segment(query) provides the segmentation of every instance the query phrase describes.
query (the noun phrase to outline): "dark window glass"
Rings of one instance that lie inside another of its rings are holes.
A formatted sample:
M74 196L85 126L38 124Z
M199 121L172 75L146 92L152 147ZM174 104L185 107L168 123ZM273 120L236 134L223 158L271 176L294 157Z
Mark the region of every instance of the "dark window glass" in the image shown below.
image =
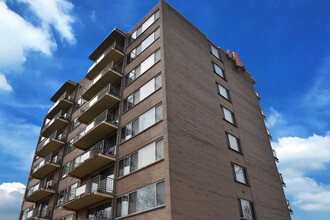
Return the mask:
M118 176L120 177L124 175L124 159L120 161L119 162L119 171Z
M137 152L131 155L131 161L130 172L132 172L138 169L138 152Z
M128 214L131 214L136 212L136 198L137 194L138 193L134 192L130 194L129 195L129 210Z
M133 121L132 124L132 134L133 136L139 133L139 119L137 119Z
M160 122L158 121L162 120L162 104L157 106L156 107L156 122Z
M165 183L164 181L156 184L157 198L157 206L165 204Z
M122 198L121 197L117 199L116 210L116 217L121 217L121 212L122 202Z

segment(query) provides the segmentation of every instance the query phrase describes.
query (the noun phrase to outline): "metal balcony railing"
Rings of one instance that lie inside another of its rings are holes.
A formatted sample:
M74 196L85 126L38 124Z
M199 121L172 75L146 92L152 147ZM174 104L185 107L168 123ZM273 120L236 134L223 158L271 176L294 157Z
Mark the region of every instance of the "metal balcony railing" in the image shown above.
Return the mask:
M52 111L63 99L65 99L69 101L73 101L73 97L69 94L66 92L63 93L63 94L54 104L48 111L48 113Z
M268 128L266 128L266 131L269 138L270 139L272 140L272 137Z
M27 192L26 197L28 197L34 193L40 190L44 189L48 189L55 190L56 186L56 181L52 179L50 180L46 178L45 178L35 185L29 188Z
M118 111L116 111L106 110L99 115L87 126L81 130L77 133L74 139L74 142L78 140L83 137L86 133L103 122L112 122L110 123L118 124Z
M87 182L78 186L79 187L74 188L69 191L66 192L64 196L64 203L66 203L82 198L87 195L94 192L107 193L113 193L114 180L110 177L100 175L93 178Z
M286 185L284 181L283 177L281 173L279 173L279 176L283 187L287 186Z
M123 67L122 63L116 64L115 64L113 60L112 62L105 67L100 73L100 74L95 77L92 81L92 83L85 89L87 90L91 87L100 79L110 70L112 70L116 72L121 74L122 76L123 72Z
M290 214L293 214L293 209L292 211L291 206L289 200L286 200L287 206Z
M39 144L37 149L37 153L38 152L43 149L46 145L54 139L61 141L64 141L65 139L66 134L64 133L60 133L57 131L53 132L48 138L44 138Z
M276 162L279 162L279 160L276 154L276 151L273 149L272 148L273 155Z
M53 124L54 121L60 118L67 120L69 119L69 114L64 112L62 109L61 111L56 114L53 119L47 122L43 127L42 132L43 132L52 124Z
M69 165L69 172L80 166L82 164L94 158L100 154L103 154L115 157L116 153L116 147L113 143L109 141L103 140L95 145L88 151L87 152L71 161Z
M38 170L43 166L48 163L56 164L59 165L61 161L62 156L58 155L54 155L52 152L51 154L47 155L44 160L43 160L35 166L32 169L32 173L34 173Z
M112 86L113 85L109 84L106 86L97 94L89 101L84 104L80 109L80 112L83 113L85 112L99 100L103 98L106 94L110 94L115 96L119 98L120 98L120 94L121 92L120 88Z
M88 73L105 57L112 49L116 49L121 52L124 53L124 46L115 41L115 42L112 43L105 51L98 59L98 60L91 65L87 72Z
M21 220L27 220L39 218L46 219L50 219L51 217L52 209L53 208L47 205L45 205L40 207L31 209L26 211L22 213L22 217Z

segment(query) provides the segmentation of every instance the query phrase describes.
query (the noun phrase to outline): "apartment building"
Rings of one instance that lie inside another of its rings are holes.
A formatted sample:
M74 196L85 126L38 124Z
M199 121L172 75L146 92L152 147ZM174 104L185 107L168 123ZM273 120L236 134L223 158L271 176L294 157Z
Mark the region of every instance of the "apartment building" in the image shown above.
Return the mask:
M290 219L290 209L283 191L284 182L276 167L278 161L269 141L271 137L264 123L265 117L259 105L259 97L254 88L255 83L235 52L225 51L214 44L200 31L165 1L161 0L128 34L115 28L88 58L94 62L80 82L66 81L50 99L54 103L45 116L21 209L20 220L39 219L71 220L76 219L102 220L117 219L155 219L159 220L178 219L210 219L285 220Z

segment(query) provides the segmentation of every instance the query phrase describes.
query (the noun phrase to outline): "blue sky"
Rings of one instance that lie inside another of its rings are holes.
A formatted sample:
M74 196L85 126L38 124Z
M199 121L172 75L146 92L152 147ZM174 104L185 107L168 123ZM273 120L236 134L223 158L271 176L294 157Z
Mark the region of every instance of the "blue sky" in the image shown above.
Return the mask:
M278 166L287 184L285 190L294 210L293 220L330 219L330 104L330 2L325 0L314 1L310 0L237 1L211 1L191 0L187 8L187 1L179 0L168 0L170 4L207 35L210 40L222 48L238 52L240 59L245 61L247 69L258 83L254 86L262 99L260 104L267 117L266 125L270 128L273 138L273 146L277 151L280 162ZM100 0L96 1L42 0L0 0L0 171L0 197L0 219L17 219L18 212L43 118L52 103L47 101L68 78L78 82L85 74L91 63L87 57L109 33L116 26L127 32L159 1L153 0L136 1L132 0L118 1ZM6 209L6 216L2 215Z

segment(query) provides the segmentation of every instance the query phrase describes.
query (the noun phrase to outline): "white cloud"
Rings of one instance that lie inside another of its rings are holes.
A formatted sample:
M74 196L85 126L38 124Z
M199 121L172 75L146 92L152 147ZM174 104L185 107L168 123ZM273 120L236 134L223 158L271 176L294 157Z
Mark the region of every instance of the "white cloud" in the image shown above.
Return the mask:
M95 10L92 10L89 16L92 21L95 22L96 22L96 14Z
M13 167L20 170L29 171L36 146L40 130L40 127L27 122L24 119L16 118L8 114L4 114L3 112L0 112L0 153L6 157L6 155L16 159L8 161L2 165L4 166Z
M13 90L12 88L8 83L6 79L5 75L4 75L0 73L0 90L7 92L11 92Z
M21 183L16 182L13 182L9 183L4 183L0 184L0 219L13 220L14 220L18 219L20 208L25 190L25 185Z
M273 148L275 149L280 160L279 166L279 170L283 173L284 179L287 185L286 192L292 196L295 200L291 203L302 209L309 211L325 211L330 212L330 183L322 184L307 176L309 172L324 171L324 177L329 172L326 167L330 162L330 131L328 131L325 136L315 135L307 138L291 137L287 137L279 138L277 142L272 143Z
M72 27L71 26L76 19L70 14L73 8L74 7L72 3L65 0L19 0L21 2L28 4L30 8L41 21L43 27L49 30L52 25L60 35L62 40L64 39L71 44L75 44L76 40L74 35L72 31Z
M284 123L283 117L282 114L277 111L272 107L270 107L269 111L270 113L268 117L267 116L266 125L269 129L270 128L274 127L276 124L280 124Z
M50 34L46 31L40 28L36 27L8 8L4 2L0 0L0 28L1 32L0 37L0 41L1 45L0 50L0 70L19 70L22 64L26 61L26 57L28 52L33 51L39 52L45 55L51 55L51 50L56 47L56 43L51 40Z

